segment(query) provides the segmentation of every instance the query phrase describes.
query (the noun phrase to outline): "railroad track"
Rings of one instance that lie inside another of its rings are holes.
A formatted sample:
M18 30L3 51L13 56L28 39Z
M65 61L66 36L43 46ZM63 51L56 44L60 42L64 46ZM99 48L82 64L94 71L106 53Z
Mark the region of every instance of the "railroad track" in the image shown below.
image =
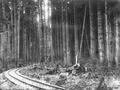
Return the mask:
M6 82L8 81L6 80L2 82L1 81L0 86Z
M57 85L52 85L43 81L40 81L36 79L33 79L31 78L20 74L19 71L21 69L13 69L8 71L7 72L6 70L5 75L9 80L15 84L19 85L26 88L27 86L29 89L30 90L66 90L62 87L56 86Z
M19 69L15 71L17 75L21 76L22 77L37 83L39 83L39 85L37 86L44 88L45 89L52 90L56 89L57 90L65 90L65 88L55 85L48 83L47 83L44 81L39 80L31 78L27 76L25 76L19 73L20 69Z
M19 85L20 86L26 90L26 89L31 90L39 90L37 88L32 85L30 85L27 83L23 82L23 80L22 80L17 77L16 78L16 74L12 74L10 73L14 70L9 70L4 73L4 74L7 79L11 82L16 85Z
M4 73L5 76L8 80L17 85L19 85L26 89L27 86L28 89L26 90L65 90L65 88L57 86L58 85L52 85L48 83L47 83L44 81L42 81L28 77L29 76L25 76L19 73L21 72L18 72L22 69L11 69L13 70L9 70ZM89 88L83 87L83 89L81 90L96 90L96 88L87 87ZM92 86L91 84L90 86Z

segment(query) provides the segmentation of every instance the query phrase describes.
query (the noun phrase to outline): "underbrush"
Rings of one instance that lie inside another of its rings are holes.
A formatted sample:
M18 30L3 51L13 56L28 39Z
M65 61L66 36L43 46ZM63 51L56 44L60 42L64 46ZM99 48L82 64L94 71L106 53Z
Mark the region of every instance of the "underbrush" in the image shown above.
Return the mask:
M84 66L82 67L85 68L85 71L80 71L76 72L76 69L72 69L72 72L69 73L69 68L73 67L71 66L69 67L64 65L60 62L50 62L35 64L28 66L22 69L20 72L21 73L30 77L35 78L37 79L47 81L45 82L49 83L64 87L67 89L65 90L71 90L73 89L71 88L75 88L72 90L77 90L75 87L79 88L92 87L98 87L98 86L107 88L108 87L110 88L118 86L120 81L120 71L119 67L108 67L106 63L105 62L102 66L100 63L98 59L94 58L94 59L89 58L87 59L83 59L79 60L80 66ZM101 78L104 78L103 82L102 80L101 82ZM57 70L57 72L55 71L52 70ZM110 89L106 89L104 90L108 90ZM68 72L65 71L67 70ZM51 73L49 72L52 71ZM82 70L81 68L80 70ZM54 80L53 78L54 76Z

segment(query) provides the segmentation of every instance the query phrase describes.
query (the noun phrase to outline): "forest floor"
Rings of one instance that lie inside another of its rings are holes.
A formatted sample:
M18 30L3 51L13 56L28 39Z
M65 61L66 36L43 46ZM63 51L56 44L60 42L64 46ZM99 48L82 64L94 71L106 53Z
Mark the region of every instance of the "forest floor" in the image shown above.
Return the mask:
M83 73L83 72L78 73L73 69L71 73L69 71L67 72L64 70L68 68L63 68L61 67L59 71L60 72L55 73L54 69L50 67L44 67L44 70L43 67L42 68L40 64L35 64L37 65L32 65L24 68L19 72L22 74L28 76L32 78L35 78L39 80L43 80L47 82L45 83L48 83L56 85L63 87L67 90L80 90L84 88L95 88L95 90L120 90L120 78L118 72L120 71L116 71L114 70L106 73L105 71L103 74L103 70L101 73L99 70L94 72L88 71ZM43 66L45 66L44 64ZM118 73L115 73L116 72Z
M92 90L120 90L120 70L119 68L113 69L115 68L110 68L102 67L102 68L99 66L95 67L92 65L91 69L87 68L88 70L84 72L84 70L80 69L83 71L78 72L72 67L62 67L62 66L56 69L56 67L55 65L51 66L43 64L34 64L32 65L31 65L21 68L20 73L22 74L41 81L42 80L46 82L51 84L60 86L65 88L65 90L84 90L84 88L95 88ZM26 90L21 87L12 83L8 80L5 78L4 74L0 74L0 90L2 89L2 90L6 89L11 90L16 90L20 89L21 90ZM89 66L91 65L87 65L87 67ZM92 69L96 68L95 69L95 70ZM56 71L57 69L57 73Z
M20 86L13 83L6 78L2 72L0 75L0 90L28 90Z

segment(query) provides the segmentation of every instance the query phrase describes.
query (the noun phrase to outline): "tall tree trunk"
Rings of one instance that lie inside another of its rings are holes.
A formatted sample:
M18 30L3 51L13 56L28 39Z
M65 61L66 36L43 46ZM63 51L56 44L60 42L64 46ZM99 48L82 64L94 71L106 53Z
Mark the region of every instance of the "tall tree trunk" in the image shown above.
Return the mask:
M115 59L116 65L118 68L120 56L120 43L119 45L120 41L120 36L119 38L120 34L119 28L118 24L118 21L116 17L115 22L115 35L116 33L115 38L115 48L116 46L115 52L116 50L115 55Z
M0 33L0 57L2 60L2 55L3 57L2 53L3 54L2 52L3 50L2 41L2 33ZM1 65L1 67L2 67L2 66Z
M13 27L14 29L13 24L13 10L12 1L11 4L11 52L12 60L14 56L13 52L14 54L14 49L13 51L14 45L14 34Z
M56 39L57 43L57 59L59 62L60 56L60 52L59 45L60 47L59 39L60 41L59 36L59 18L57 14L56 22L57 26L56 24L57 30L56 28L56 33L57 39L56 37L57 41Z
M14 54L15 64L17 67L17 20L16 15L17 17L16 12L16 0L14 0L13 4L14 2L14 8L13 6L14 12L14 18L13 16L14 20Z
M3 33L4 37L3 35L4 41L4 57L5 65L5 69L7 69L7 62L8 58L7 57L8 53L7 50L8 52L7 47L8 43L7 45L8 32L6 31ZM6 29L7 31L7 28Z
M62 15L62 33L63 41L62 39L63 43L63 52L64 64L67 65L67 61L66 52L66 33L65 26L64 13L64 9L63 11L64 7L63 4L63 0L61 2L62 6L61 10L62 8L61 12L62 11L61 17Z
M39 40L38 38L39 42L39 50L40 54L39 55L39 59L40 59L42 52L41 51L42 47L41 49L42 42L41 37L42 39L42 0L37 1L39 2L39 13L38 11L39 15L38 18L39 16L38 29L38 36Z
M3 66L2 68L5 68L5 33L2 33L1 36L1 53Z
M98 2L97 12L98 20L98 47L99 55L100 63L103 64L104 58L104 53L105 55L104 50L104 41L103 36L103 32L102 28L103 30L102 25L102 14L99 0Z
M41 25L43 25L41 26L41 44L40 45L41 45L41 50L40 50L41 51L41 62L43 62L45 58L44 57L46 55L44 54L44 24L43 21L45 20L43 18L44 18L43 15L44 14L42 10L43 10L42 3L41 4L40 7L41 7L41 17L40 18L41 18ZM42 1L41 1L42 2Z
M46 16L45 12L46 8L46 4L44 0L43 3L44 1L44 8L43 6L44 9L43 14L44 12L43 18L44 16L43 21L46 23L43 24L44 28L43 35L44 33L44 58L46 62L47 56L47 52L46 54L47 50L46 48L47 48L46 42L47 38L47 33L46 20Z
M89 11L90 25L90 56L94 58L95 56L96 58L96 43L95 40L96 42L95 38L96 40L95 35L95 30L94 25L93 21L94 23L94 18L93 11L92 4L91 0L89 0Z
M26 34L26 28L24 28L23 31L23 51L24 63L27 64L27 60L26 55L27 54L26 45L27 40L26 39L27 35Z
M11 51L10 46L11 48L10 40L11 36L10 29L10 25L8 25L8 32L7 45L7 49L8 53L7 51L8 55L7 53L8 63L9 63L11 55Z
M62 62L61 59L62 61L62 46L61 37L62 39L61 34L61 17L59 15L59 54L60 58L59 56L59 61Z
M114 42L113 35L114 37L113 32L114 32L112 28L111 23L108 24L109 36L109 59L108 66L111 66L112 64L113 59L114 60L115 53L113 52L114 50L113 46L114 47L113 45L115 44L112 42Z
M75 41L75 55L76 59L75 63L77 64L78 54L79 50L78 45L78 33L76 20L76 10L75 12L76 9L74 4L74 33L75 39L74 37Z
M66 51L67 57L67 65L71 65L70 57L70 53L69 40L69 32L68 25L69 27L68 22L68 7L66 3L66 49L67 53Z
M49 21L50 33L50 45L51 57L51 61L53 62L54 51L53 48L53 37L52 39L53 34L52 23L52 17L51 19L52 15L52 0L50 0L50 4L51 8L49 8L49 14L50 20Z
M20 46L20 13L21 5L20 7L21 3L22 2L18 2L19 4L18 12L17 25L17 33L16 31L17 35L17 38L16 36L17 40L17 53L16 51L17 55L17 60L20 60L19 59L19 54L20 50L19 52ZM20 61L18 61L18 62L19 62Z
M46 42L47 46L47 62L49 62L50 51L49 53L50 48L49 44L50 38L50 34L49 21L50 17L49 16L50 12L49 11L49 7L50 9L49 2L51 1L48 0L47 3L47 7L48 5L47 10L47 11L49 14L47 15L48 19L46 23L47 25L47 42L46 40L47 44Z
M44 26L44 47L45 45L44 49L45 57L44 55L45 59L46 63L47 61L46 62L47 59L47 30L48 32L47 23L47 19L46 21L47 17L46 19L47 15L46 13L47 7L47 1L48 0L44 1L44 23L45 21Z
M3 30L2 39L3 50L2 54L3 66L4 69L6 65L5 62L6 55L5 57L6 54L5 50L6 52L5 48L6 49L5 41L6 43L6 37L5 32L6 34L5 30L6 32L6 26L3 22L2 27ZM6 19L5 10L5 5L3 0L2 1L2 11L3 19L5 20Z
M109 44L110 46L109 41L109 35L108 22L107 9L107 0L103 1L105 2L105 32L106 36L105 34L106 38L106 58L108 61L108 66L110 66L110 56L109 52L110 54Z
M59 22L60 24L59 29L60 27L59 31L60 37L60 59L61 61L59 62L63 63L63 48L62 35L62 25L61 14L59 17L60 18L60 22ZM61 8L62 8L62 7L61 6ZM61 11L60 10L60 12L61 12Z
M80 49L79 56L81 59L82 55L82 48L84 40L83 41L85 30L85 26L86 14L86 7L85 5L84 15L82 28L82 33L80 43Z
M47 0L47 3L46 3L48 7L47 6L47 11L48 13L46 17L47 17L46 23L47 27L46 38L46 47L47 59L46 57L47 60L45 61L49 62L49 55L50 57L49 53L50 55L49 48L50 50L49 45L49 40L50 42L49 35L50 37L49 32L50 32L49 25L49 12L50 14L49 9L49 0Z

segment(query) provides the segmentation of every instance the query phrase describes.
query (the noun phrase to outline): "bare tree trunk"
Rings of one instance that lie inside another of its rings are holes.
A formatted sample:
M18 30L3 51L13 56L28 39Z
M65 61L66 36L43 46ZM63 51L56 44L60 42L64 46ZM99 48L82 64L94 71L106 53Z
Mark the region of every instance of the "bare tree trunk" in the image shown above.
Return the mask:
M60 34L61 40L60 38L61 48L61 57L62 61L61 61L63 65L64 63L64 56L63 43L63 14L61 14L61 15L60 19L61 17L60 24ZM61 13L63 13L62 8L63 10L62 0L61 2Z
M57 46L56 44L57 57L56 56L58 62L59 58L59 28L58 21L59 23L58 18L58 16L56 16L56 40L57 44L56 42Z
M41 40L42 36L42 0L39 0L39 13L38 11L39 15L38 17L39 17L38 29L38 33L39 43L39 50L40 54L39 55L39 59L40 59L42 52L41 51L42 47L41 49L42 42L42 38Z
M53 63L54 50L53 49L53 37L52 39L53 34L52 23L52 18L51 20L52 14L52 0L50 0L50 4L51 8L49 8L49 12L50 16L49 14L50 18L49 22L50 30L50 46L51 50L50 48L51 52L51 59Z
M44 37L45 49L44 47L45 53L44 51L45 55L45 60L47 63L46 59L47 61L47 26L45 24L44 35L46 37Z
M76 10L75 12L76 9L74 4L74 33L75 39L74 37L75 41L75 55L76 59L75 63L77 64L77 60L79 51L78 44L78 33L76 20Z
M14 29L13 24L13 10L12 1L11 4L11 52L12 60L14 56L13 52L14 54L14 49L13 51L14 45L14 34L13 27Z
M98 47L99 55L100 63L103 64L104 58L104 53L105 55L104 50L104 41L103 36L102 23L102 14L100 4L99 4L98 5L97 11L98 21ZM98 0L98 4L99 2Z
M69 32L68 25L69 27L68 22L68 9L66 4L66 47L67 53L66 51L67 57L67 65L71 65L70 57L70 53L69 40Z
M119 32L118 21L116 17L115 22L115 35L116 33L115 38L115 48L116 46L115 51L116 51L115 54L115 60L117 68L119 64L120 54L120 43L119 45L120 41L119 43L120 37L119 38L120 34L120 30Z
M109 36L109 59L108 66L111 66L112 64L113 59L114 60L115 53L113 52L114 50L113 46L114 48L113 44L114 45L113 41L114 43L113 34L112 32L114 31L110 28L112 28L111 23L108 24Z
M2 55L3 57L2 53L3 54L2 50L3 51L2 39L2 33L0 33L0 57L2 60Z
M64 10L63 1L64 0L62 0L61 5L62 3L62 9L61 7L62 11L62 15L61 13L62 17L62 33L63 41L62 39L63 43L63 52L64 64L67 65L67 61L66 52L66 35L65 24L64 17L64 13L63 8Z
M3 49L2 54L2 58L3 62L2 60L3 64L3 68L5 68L6 64L5 65L6 52L5 53L6 49L5 51L6 47L6 44L5 46L6 42L6 34L5 36L6 30L6 26L3 22L2 27L3 31L2 36L2 42L3 48L2 46ZM2 12L3 16L4 21L6 19L5 14L5 8L4 1L2 0L2 10L3 14Z
M23 52L25 64L27 64L26 58L27 60L26 56L27 52L26 47L27 40L26 39L27 35L26 34L26 28L24 28L23 31Z
M44 18L44 23L45 21L44 26L44 57L46 62L47 58L47 30L48 32L47 23L47 19L46 21L47 17L46 19L47 15L45 10L48 8L46 8L47 2L44 1L44 16L43 14Z
M110 56L109 52L110 54L109 43L109 35L108 22L107 9L107 0L105 0L105 32L106 36L105 34L106 38L106 51L105 49L106 53L106 58L108 62L108 66L110 66Z
M10 46L11 48L10 40L11 36L10 29L10 25L8 25L8 32L7 45L7 51L9 52L7 52L8 64L10 60L12 55L11 52Z
M93 24L94 20L93 22L94 18L93 13L92 3L91 5L91 0L89 0L89 11L90 25L90 56L94 58L95 56L96 58L96 43L95 45L96 41L95 43L96 39L95 41L96 37L95 39L95 33L94 22Z
M13 6L14 12L14 18L13 16L14 20L14 25L13 23L14 27L14 54L15 64L17 67L17 19L16 15L17 17L16 12L16 3L15 5L16 1L17 0L13 0L15 1L13 2L14 4L14 8Z
M81 59L82 55L82 51L83 39L85 31L85 26L86 14L86 7L85 5L84 15L82 28L82 33L80 43L80 49L79 56Z
M41 61L43 62L45 58L43 57L45 56L44 51L44 47L45 49L44 44L44 23L43 25L44 18L43 20L44 16L43 18L43 11L42 10L43 8L41 4L41 20L42 26L41 31L42 29L41 34L41 40L42 38L41 45Z
M6 65L5 64L5 33L2 33L1 36L1 51L2 59L3 67L4 69Z
M63 63L63 45L62 38L63 40L62 33L62 19L61 21L62 16L61 18L62 14L59 18L60 18L60 28L59 26L60 30L59 29L60 37L60 59L61 61L59 62ZM62 7L61 6L61 8L62 8Z
M20 60L19 59L19 54L20 50L19 52L20 46L20 12L21 6L21 2L17 2L19 3L18 13L17 24L17 33L16 31L17 35L17 38L16 36L17 40L17 53L16 51L17 55L17 60ZM18 62L19 62L20 61L18 61Z
M48 19L46 23L47 25L47 44L46 42L47 46L47 62L49 62L50 51L50 47L49 43L50 39L50 30L49 23L50 15L49 17L50 12L49 11L50 5L50 1L48 0L47 3L48 9L47 7L48 16L47 14Z

